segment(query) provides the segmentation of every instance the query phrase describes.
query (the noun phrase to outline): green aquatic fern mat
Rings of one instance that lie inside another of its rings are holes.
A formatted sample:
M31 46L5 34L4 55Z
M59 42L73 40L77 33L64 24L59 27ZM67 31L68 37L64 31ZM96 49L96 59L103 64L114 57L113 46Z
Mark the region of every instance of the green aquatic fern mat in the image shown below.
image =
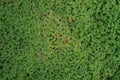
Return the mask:
M120 80L120 8L119 10L120 4L120 0L1 0L0 3L0 80Z

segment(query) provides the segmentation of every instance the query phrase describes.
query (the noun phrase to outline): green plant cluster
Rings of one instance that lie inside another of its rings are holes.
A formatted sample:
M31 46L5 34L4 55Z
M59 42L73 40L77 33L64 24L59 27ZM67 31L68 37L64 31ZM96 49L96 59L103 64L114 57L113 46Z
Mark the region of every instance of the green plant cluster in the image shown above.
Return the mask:
M120 0L0 0L0 80L120 80Z

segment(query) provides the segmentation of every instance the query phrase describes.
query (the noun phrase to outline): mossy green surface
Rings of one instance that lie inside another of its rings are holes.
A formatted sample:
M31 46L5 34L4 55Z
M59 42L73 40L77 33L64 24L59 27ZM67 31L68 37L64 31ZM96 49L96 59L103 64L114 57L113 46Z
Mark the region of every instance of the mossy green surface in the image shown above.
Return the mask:
M0 80L120 80L120 0L0 0Z

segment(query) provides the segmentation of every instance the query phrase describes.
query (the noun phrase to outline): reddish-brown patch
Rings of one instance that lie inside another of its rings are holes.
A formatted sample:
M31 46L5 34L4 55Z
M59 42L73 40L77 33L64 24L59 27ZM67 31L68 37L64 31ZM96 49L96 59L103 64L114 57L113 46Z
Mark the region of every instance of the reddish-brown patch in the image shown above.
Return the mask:
M75 20L74 19L71 15L69 18L69 22L71 23Z

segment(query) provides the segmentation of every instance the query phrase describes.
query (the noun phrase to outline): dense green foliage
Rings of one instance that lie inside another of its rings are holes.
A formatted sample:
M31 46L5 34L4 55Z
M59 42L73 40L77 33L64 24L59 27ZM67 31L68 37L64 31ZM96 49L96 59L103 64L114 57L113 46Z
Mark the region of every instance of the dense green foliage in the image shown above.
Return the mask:
M120 0L0 0L0 80L120 80Z

